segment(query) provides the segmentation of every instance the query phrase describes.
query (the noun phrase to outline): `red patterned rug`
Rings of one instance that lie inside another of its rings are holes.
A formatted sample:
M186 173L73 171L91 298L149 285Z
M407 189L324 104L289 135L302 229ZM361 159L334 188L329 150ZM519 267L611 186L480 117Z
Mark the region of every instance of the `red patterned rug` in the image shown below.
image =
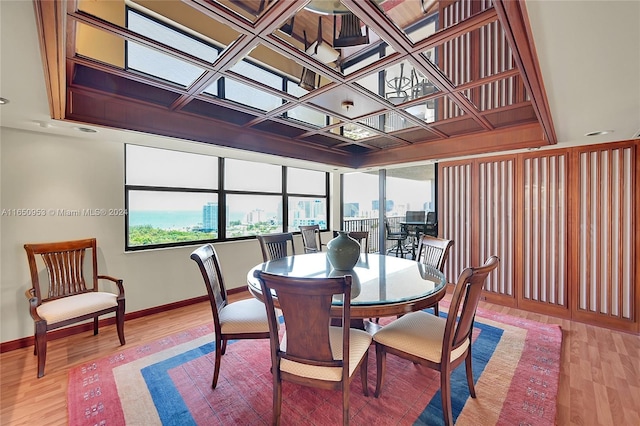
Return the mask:
M268 340L237 341L230 344L222 360L219 382L215 390L210 389L214 357L214 346L211 326L205 325L142 346L127 348L118 354L76 367L69 374L68 399L69 425L251 425L271 423L272 381ZM478 308L474 333L473 362L477 399L469 398L463 364L452 375L452 402L456 425L554 425L562 333L559 327L498 314ZM363 396L360 379L354 379L351 386L350 421L352 425L437 425L442 423L438 373L394 356L387 356L387 370L382 397L372 397L375 384L375 351L372 345L369 356L369 397ZM282 424L294 425L332 425L341 423L341 393L303 387L284 382L283 387Z

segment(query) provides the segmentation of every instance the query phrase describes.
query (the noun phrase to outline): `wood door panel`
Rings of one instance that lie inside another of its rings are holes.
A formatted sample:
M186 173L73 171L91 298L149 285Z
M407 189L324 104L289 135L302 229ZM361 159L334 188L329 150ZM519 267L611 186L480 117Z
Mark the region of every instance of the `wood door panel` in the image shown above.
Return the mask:
M637 166L635 146L610 149L584 150L577 153L577 192L576 213L578 226L575 259L577 263L576 280L576 299L573 307L576 317L593 318L610 323L633 321L637 316L635 265L634 259L636 231L635 217L637 213L634 201L636 180L635 170Z
M566 261L567 263L567 154L558 154L524 158L522 177L522 239L523 243L522 270L520 274L522 281L520 298L525 304L529 302L568 309Z
M500 257L500 264L496 274L489 274L484 289L485 293L490 293L511 299L515 297L514 288L514 194L514 158L501 160L482 161L478 164L479 170L479 193L478 208L473 210L478 212L478 239L476 260L474 264L481 265L491 254Z

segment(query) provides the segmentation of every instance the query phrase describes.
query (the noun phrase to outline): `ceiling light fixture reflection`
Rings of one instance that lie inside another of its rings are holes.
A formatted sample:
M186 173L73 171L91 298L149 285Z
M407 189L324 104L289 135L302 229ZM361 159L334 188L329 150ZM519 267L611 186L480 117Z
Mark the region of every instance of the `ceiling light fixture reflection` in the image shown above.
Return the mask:
M350 100L346 100L341 103L342 110L343 109L347 111L354 106L354 102Z
M312 0L303 8L312 12L324 15L347 14L352 12L339 0ZM383 0L375 0L376 3L382 3Z

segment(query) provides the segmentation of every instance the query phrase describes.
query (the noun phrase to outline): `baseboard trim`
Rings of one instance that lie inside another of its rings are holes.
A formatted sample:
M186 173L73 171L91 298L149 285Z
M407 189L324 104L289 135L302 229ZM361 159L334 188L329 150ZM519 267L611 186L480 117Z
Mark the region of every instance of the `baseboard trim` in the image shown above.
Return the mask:
M200 296L195 298L185 300L125 314L125 322L131 320L156 314L170 310L208 301L208 296ZM47 334L47 340L50 341L89 331L93 329L93 321L52 331ZM0 343L0 353L4 353L10 351L27 347L34 345L34 335L22 338ZM99 320L99 327L115 324L115 317L110 317ZM233 294L245 292L246 288L229 289L228 294Z

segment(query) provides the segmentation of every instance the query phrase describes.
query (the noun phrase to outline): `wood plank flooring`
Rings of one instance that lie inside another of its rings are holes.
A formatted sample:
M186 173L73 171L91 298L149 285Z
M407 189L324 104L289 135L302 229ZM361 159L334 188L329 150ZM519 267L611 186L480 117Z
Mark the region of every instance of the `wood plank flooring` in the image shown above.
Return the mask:
M561 325L563 332L563 340L556 425L640 425L640 336L633 335L482 302L481 307L502 313L541 322ZM36 358L31 347L0 354L0 426L25 425L67 425L66 393L68 371L72 366L120 351L115 326L109 326L100 330L98 337L89 332L49 342L45 377L36 379ZM212 320L209 303L197 304L125 322L125 331L128 347L135 346ZM234 299L247 295L235 295Z

